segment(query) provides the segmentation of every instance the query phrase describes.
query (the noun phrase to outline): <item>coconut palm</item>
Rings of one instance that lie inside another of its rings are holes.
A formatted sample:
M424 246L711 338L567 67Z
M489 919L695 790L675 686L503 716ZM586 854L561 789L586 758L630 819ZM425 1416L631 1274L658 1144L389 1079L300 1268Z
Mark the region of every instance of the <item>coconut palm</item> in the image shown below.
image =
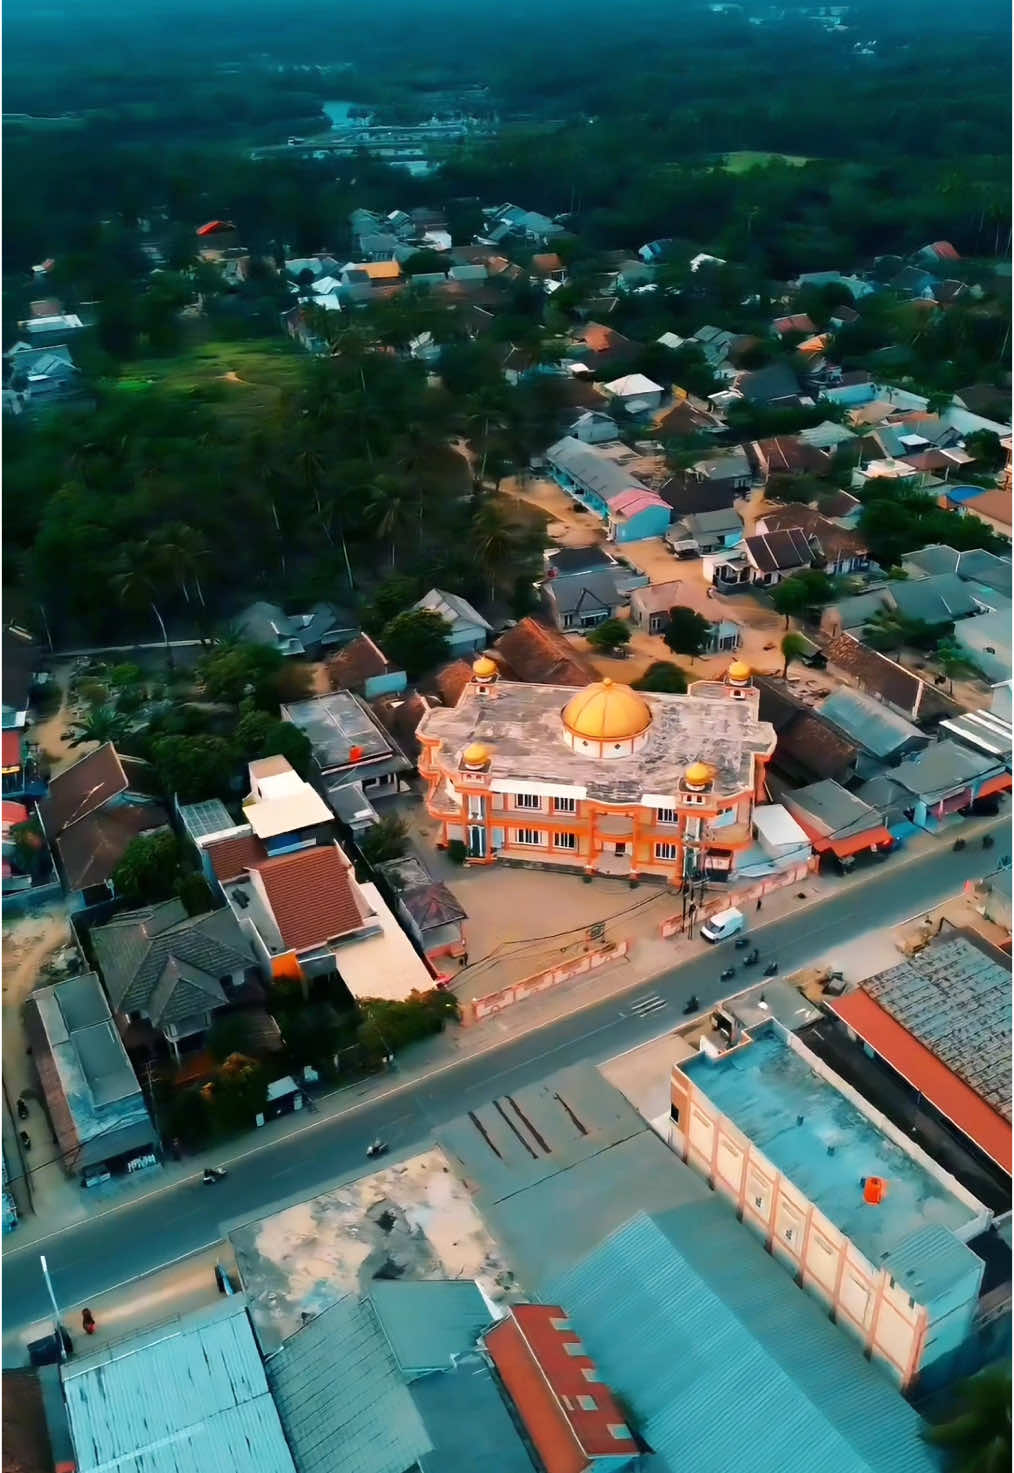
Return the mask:
M928 1440L935 1446L949 1450L951 1473L1007 1473L1011 1466L1012 1452L1011 1407L1011 1372L1009 1366L996 1366L965 1382L961 1390L961 1407L950 1420L930 1428L926 1434Z
M100 745L110 742L114 743L121 739L127 727L126 721L111 705L92 706L85 717L74 723L74 734L68 743L72 748L86 743L93 742Z
M405 483L389 475L381 474L374 479L366 508L374 524L374 530L378 539L388 539L390 552L390 565L393 569L396 565L398 541L410 526L419 509L419 498Z
M506 429L508 419L501 392L494 388L482 388L477 392L468 409L466 420L469 427L469 436L474 439L477 433L483 446L478 478L480 486L484 481L490 441L490 431Z
M489 594L491 602L495 597L499 576L516 562L518 548L516 533L497 503L488 501L481 505L472 523L472 539L478 563L489 580Z
M127 547L119 570L112 575L111 582L121 600L126 603L147 604L155 615L170 663L172 658L166 626L157 602L167 582L165 556L157 544L149 539Z
M782 674L783 679L787 676L788 668L792 662L801 660L809 648L809 642L799 633L791 631L782 636L780 647L784 662Z

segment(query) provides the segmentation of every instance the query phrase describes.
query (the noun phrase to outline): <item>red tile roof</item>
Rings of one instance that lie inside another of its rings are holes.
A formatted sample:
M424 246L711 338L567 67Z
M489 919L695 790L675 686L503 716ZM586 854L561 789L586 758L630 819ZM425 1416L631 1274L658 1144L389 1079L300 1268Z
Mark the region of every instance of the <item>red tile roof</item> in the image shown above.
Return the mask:
M773 325L775 332L780 335L788 333L800 333L808 335L813 334L816 330L815 324L807 314L795 314L775 319Z
M259 865L258 872L284 943L295 952L304 951L360 929L364 920L353 892L351 868L336 845L304 850L270 859Z
M932 243L927 249L933 252L939 259L948 260L956 260L960 259L960 255L954 246L949 241L938 241Z
M225 838L204 847L217 880L223 882L237 878L248 869L256 868L268 858L267 851L261 840L252 834Z
M502 656L518 681L583 687L600 678L594 669L569 642L563 634L548 629L529 615L497 639L492 654Z
M471 665L463 659L457 659L439 670L428 680L427 685L440 699L447 706L455 706L462 692L473 676Z
M22 767L22 739L20 730L3 730L2 735L2 766L4 770Z
M836 668L852 679L860 689L877 697L914 721L925 721L956 714L959 709L956 702L887 656L868 648L847 633L840 633L827 644L824 651L829 666Z
M584 1351L577 1333L570 1326L563 1308L551 1305L519 1305L485 1337L487 1348L548 1473L581 1473L596 1457L629 1458L638 1452L612 1391L597 1378L591 1380L585 1371L595 1373L595 1364Z
M1011 1171L1012 1147L1012 1127L966 1083L861 988L847 996L829 1003L837 1015L878 1053L887 1063L1007 1172Z
M392 668L384 654L367 634L361 634L354 639L337 654L327 661L327 670L333 689L360 690L369 678L387 674Z

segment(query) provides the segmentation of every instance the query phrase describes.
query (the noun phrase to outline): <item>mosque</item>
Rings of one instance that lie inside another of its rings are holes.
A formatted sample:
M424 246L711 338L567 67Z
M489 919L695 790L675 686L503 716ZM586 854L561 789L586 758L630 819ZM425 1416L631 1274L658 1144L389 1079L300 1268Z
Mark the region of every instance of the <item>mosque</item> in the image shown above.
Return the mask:
M418 727L420 773L427 782L427 813L440 825L439 845L463 841L473 864L506 860L593 874L659 877L678 885L686 875L724 881L735 875L738 858L753 845L753 804L765 801L765 768L775 748L775 729L758 718L758 693L748 666L733 662L723 679L696 681L685 695L640 692L606 679L581 689L507 681L489 656L479 657L455 707L428 710Z

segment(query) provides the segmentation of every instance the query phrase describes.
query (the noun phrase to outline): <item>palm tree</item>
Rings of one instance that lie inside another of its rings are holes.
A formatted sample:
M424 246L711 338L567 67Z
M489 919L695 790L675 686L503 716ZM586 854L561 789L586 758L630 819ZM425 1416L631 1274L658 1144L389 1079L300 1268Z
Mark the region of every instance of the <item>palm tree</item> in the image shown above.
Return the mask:
M809 649L809 642L799 633L791 631L782 636L780 647L784 662L782 674L783 680L787 675L789 665L795 660L801 660Z
M472 537L476 555L480 566L488 578L490 601L494 600L499 575L514 563L517 552L517 540L515 532L499 505L494 502L483 502L472 523Z
M375 479L369 496L367 509L375 524L375 532L378 538L389 540L391 569L396 566L397 544L400 537L408 528L413 517L417 513L419 499L404 483L389 475L381 474Z
M470 428L470 439L477 430L482 439L483 449L478 478L480 488L484 481L491 429L502 429L506 427L507 417L501 393L497 389L483 388L477 393L468 410L467 421Z
M961 1389L961 1408L950 1420L927 1429L926 1438L935 1446L947 1449L951 1456L950 1467L953 1473L1007 1473L1011 1466L1012 1450L1011 1409L1011 1372L1009 1366L995 1366L966 1381Z
M149 539L133 545L125 551L120 570L113 574L111 582L121 600L125 602L147 603L155 616L166 648L168 663L172 665L172 655L166 627L157 603L166 580L164 555L158 546Z
M76 722L74 734L68 743L73 748L88 742L93 742L100 745L110 742L116 743L123 735L126 729L126 720L109 705L92 707L84 718Z

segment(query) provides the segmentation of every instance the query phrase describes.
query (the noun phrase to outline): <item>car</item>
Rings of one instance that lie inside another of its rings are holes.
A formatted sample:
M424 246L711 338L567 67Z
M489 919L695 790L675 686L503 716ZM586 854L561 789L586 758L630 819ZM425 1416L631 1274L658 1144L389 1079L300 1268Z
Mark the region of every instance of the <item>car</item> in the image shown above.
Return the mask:
M725 940L741 931L745 925L745 918L741 911L732 906L708 918L701 927L700 934L703 939L713 944Z

